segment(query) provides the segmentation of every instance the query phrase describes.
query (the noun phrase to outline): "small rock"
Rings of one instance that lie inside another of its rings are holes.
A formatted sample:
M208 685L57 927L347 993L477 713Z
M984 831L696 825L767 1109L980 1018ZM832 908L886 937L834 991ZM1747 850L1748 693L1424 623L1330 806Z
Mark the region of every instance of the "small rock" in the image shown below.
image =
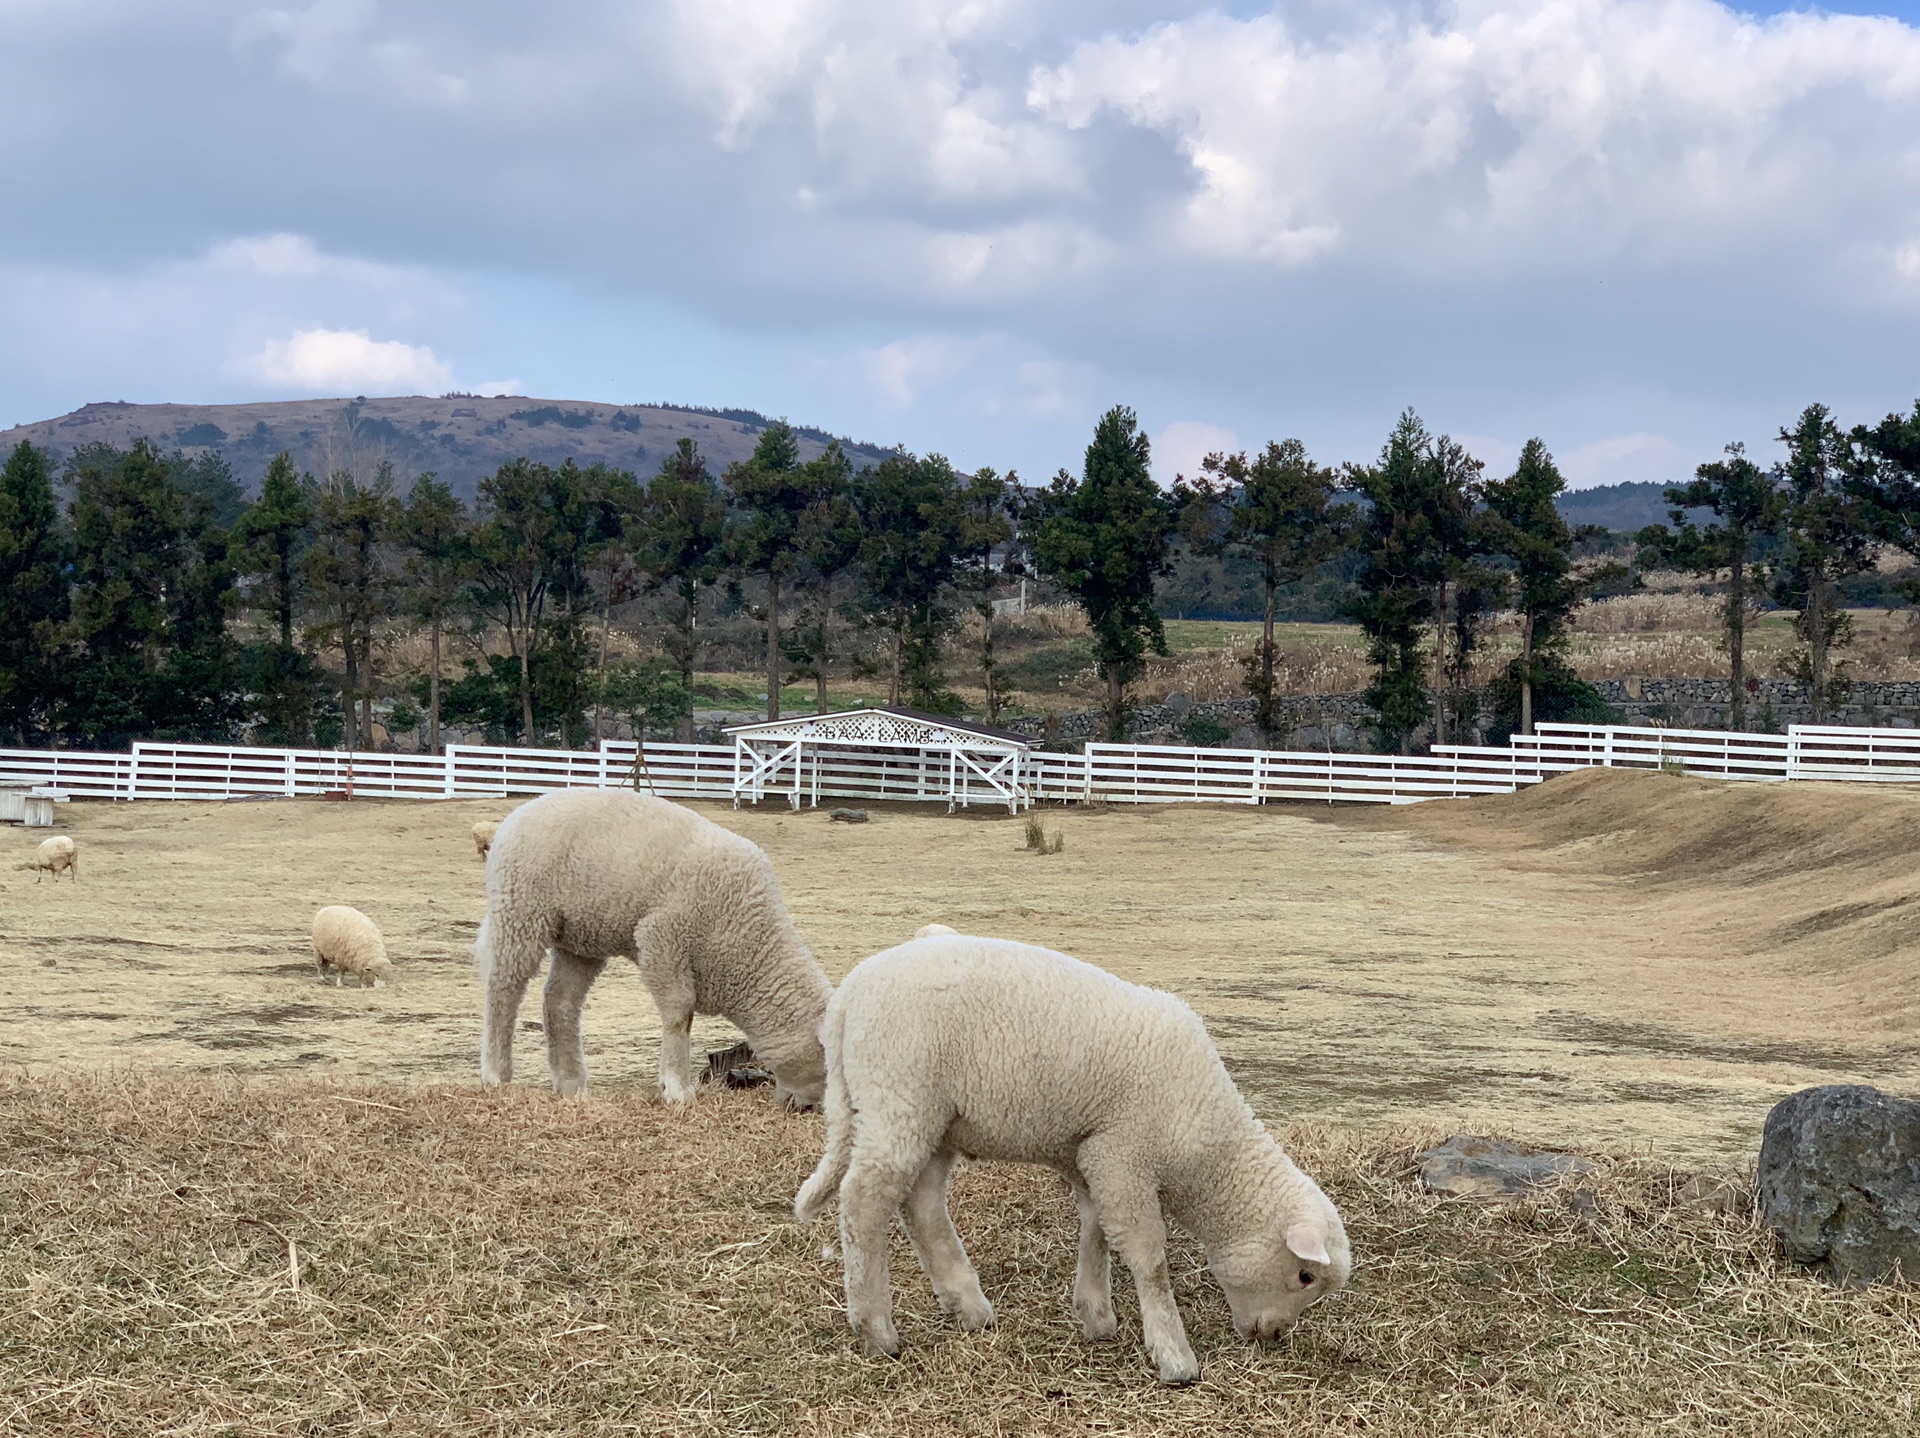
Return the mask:
M828 817L830 821L857 824L869 822L868 812L863 809L843 808L836 808L829 811Z
M1162 707L1176 720L1184 718L1192 707L1192 699L1183 692L1175 692L1167 695L1163 701Z
M1756 1185L1761 1217L1775 1231L1787 1256L1843 1287L1857 1287L1897 1279L1920 1283L1920 1103L1897 1099L1863 1085L1828 1085L1803 1090L1776 1104L1765 1122Z
M1533 1149L1504 1140L1458 1134L1445 1143L1418 1155L1422 1181L1430 1189L1460 1197L1510 1199L1525 1197L1534 1189L1568 1175L1583 1174L1592 1170L1592 1164L1574 1155Z

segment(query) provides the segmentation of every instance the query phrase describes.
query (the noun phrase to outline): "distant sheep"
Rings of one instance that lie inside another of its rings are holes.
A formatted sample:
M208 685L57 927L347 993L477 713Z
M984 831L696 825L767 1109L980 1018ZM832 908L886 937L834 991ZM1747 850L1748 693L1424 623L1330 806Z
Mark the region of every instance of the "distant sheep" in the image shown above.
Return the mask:
M479 857L485 859L488 855L499 825L497 821L479 821L472 825L471 832Z
M662 1018L659 1083L667 1102L694 1098L689 1034L695 1013L723 1015L742 1031L758 1061L773 1072L780 1097L803 1107L818 1103L826 1080L819 1028L831 987L793 925L769 859L757 845L672 802L627 791L582 791L543 795L503 820L494 841L502 856L487 863L487 911L475 947L485 997L481 1075L487 1087L511 1081L513 1033L525 988L547 955L552 956L543 1005L550 1075L556 1092L568 1097L585 1093L587 1076L580 1016L588 990L612 954L634 960Z
M42 873L51 875L57 880L58 874L64 870L69 872L72 880L77 882L77 848L74 840L66 836L53 836L42 841L38 846L33 857L16 865L19 870L36 870L36 883L40 882Z
M917 930L912 937L916 940L938 936L955 935L958 931L946 925L938 923L929 923Z
M947 1212L950 1173L962 1157L1045 1164L1062 1173L1078 1201L1081 1234L1073 1300L1085 1338L1110 1339L1118 1331L1111 1300L1109 1242L1134 1273L1146 1346L1164 1383L1191 1383L1199 1372L1169 1285L1163 1212L1201 1240L1242 1337L1268 1339L1288 1330L1312 1302L1343 1287L1351 1269L1348 1241L1335 1207L1270 1136L1237 1091L1197 1016L1176 997L1131 984L1065 955L1010 941L939 935L868 957L844 979L829 1004L823 1030L828 1068L826 1153L795 1199L796 1218L809 1223L837 1189L848 1318L870 1354L894 1356L901 1345L891 1312L887 1246L893 1220L902 1210L911 1242L942 1306L965 1330L988 1326L994 1315Z
M372 920L355 908L341 905L322 907L314 917L312 943L323 983L330 975L335 986L341 986L345 975L356 975L363 987L382 987L391 970L382 935Z

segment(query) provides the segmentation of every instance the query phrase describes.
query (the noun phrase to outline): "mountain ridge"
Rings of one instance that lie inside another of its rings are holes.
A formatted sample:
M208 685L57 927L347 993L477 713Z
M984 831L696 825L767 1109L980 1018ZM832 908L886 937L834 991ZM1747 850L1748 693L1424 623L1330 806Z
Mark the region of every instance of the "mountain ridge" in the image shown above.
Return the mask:
M243 487L255 494L271 457L285 449L303 470L320 475L343 469L365 477L389 462L404 485L422 472L434 472L460 496L471 500L481 480L515 457L557 465L569 457L583 465L603 463L647 476L674 450L680 437L693 438L715 474L750 455L761 432L773 421L755 411L660 404L614 404L517 396L485 397L456 393L437 397L343 398L216 404L94 402L61 416L0 430L0 454L24 440L51 451L58 464L84 445L99 441L123 447L143 437L167 451L220 452ZM816 428L795 425L803 460L816 456L836 437ZM841 437L840 442L857 465L878 462L891 450Z

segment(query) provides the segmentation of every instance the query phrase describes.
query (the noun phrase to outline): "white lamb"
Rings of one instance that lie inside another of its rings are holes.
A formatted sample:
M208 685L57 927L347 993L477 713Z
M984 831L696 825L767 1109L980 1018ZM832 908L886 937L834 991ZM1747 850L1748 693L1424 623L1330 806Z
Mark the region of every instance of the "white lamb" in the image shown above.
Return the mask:
M19 869L36 871L36 883L40 882L41 874L51 874L57 882L58 874L64 870L70 873L72 881L77 882L77 848L73 840L66 836L53 836L42 841L38 846L33 857L17 865Z
M499 826L497 821L479 821L472 825L471 832L479 857L486 859Z
M1118 1330L1111 1302L1109 1242L1134 1273L1147 1348L1164 1383L1191 1383L1199 1372L1170 1288L1162 1210L1202 1242L1241 1336L1265 1340L1287 1331L1311 1303L1345 1285L1352 1260L1338 1212L1310 1177L1296 1167L1240 1097L1197 1016L1182 1002L1059 953L1009 941L944 935L911 942L863 960L842 982L829 1004L824 1030L828 1069L826 1154L795 1200L796 1218L809 1223L837 1188L849 1321L871 1355L898 1354L886 1256L891 1223L904 1201L907 1232L943 1308L966 1330L986 1326L994 1316L946 1210L948 1178L962 1156L1045 1164L1063 1174L1078 1203L1081 1230L1073 1302L1087 1339L1111 1339Z
M916 940L939 936L955 935L958 931L946 925L938 923L929 923L917 930L913 936Z
M382 987L392 970L380 930L364 913L350 906L332 905L319 909L314 917L312 942L318 968L323 982L330 976L336 988L341 986L345 975L357 975L363 987Z
M587 1076L580 1015L588 990L612 954L634 960L662 1018L659 1083L668 1103L694 1099L689 1030L695 1013L723 1015L743 1031L757 1059L773 1071L779 1097L804 1108L818 1103L826 1080L819 1028L831 987L792 922L770 862L760 847L675 803L626 791L573 791L546 795L518 809L500 824L487 870L487 909L475 950L485 992L481 1074L488 1087L511 1080L513 1033L525 988L549 952L552 956L543 1009L551 1080L563 1097L585 1093Z

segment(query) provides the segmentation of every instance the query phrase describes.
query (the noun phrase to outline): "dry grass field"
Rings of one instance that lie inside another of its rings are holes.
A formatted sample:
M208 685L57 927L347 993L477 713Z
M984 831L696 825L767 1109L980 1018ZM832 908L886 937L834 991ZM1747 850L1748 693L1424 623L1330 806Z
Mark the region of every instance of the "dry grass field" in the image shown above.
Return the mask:
M967 1172L957 1210L1002 1320L988 1335L950 1334L903 1250L898 1278L909 1355L891 1366L857 1358L836 1309L837 1273L782 1215L818 1144L818 1119L777 1115L762 1095L709 1096L689 1115L653 1103L654 1016L632 971L608 971L586 1013L596 1097L574 1106L547 1098L535 1003L525 1011L520 1084L503 1096L476 1092L476 997L468 950L484 905L468 825L509 803L74 804L62 817L82 847L78 884L0 868L0 960L11 1002L0 1058L0 1433L1277 1432L1318 1434L1893 1433L1920 1421L1920 1306L1905 1292L1841 1295L1781 1270L1751 1218L1684 1202L1683 1178L1748 1169L1767 1107L1794 1087L1846 1079L1920 1091L1920 795L1821 785L1758 786L1594 770L1515 796L1375 811L1306 807L1050 811L1063 853L1026 853L1017 821L893 808L850 828L814 812L703 810L769 849L804 932L832 975L930 920L1050 944L1183 994L1203 1013L1244 1090L1349 1214L1359 1264L1353 1289L1272 1351L1240 1348L1195 1250L1181 1249L1179 1287L1206 1373L1196 1391L1159 1392L1124 1321L1121 1344L1089 1350L1070 1331L1071 1206L1051 1178L995 1168ZM1493 1211L1421 1194L1409 1158L1420 1144L1462 1127L1575 1146L1604 1159L1596 1196ZM399 969L389 989L323 988L305 947L313 908L353 902L380 921Z

